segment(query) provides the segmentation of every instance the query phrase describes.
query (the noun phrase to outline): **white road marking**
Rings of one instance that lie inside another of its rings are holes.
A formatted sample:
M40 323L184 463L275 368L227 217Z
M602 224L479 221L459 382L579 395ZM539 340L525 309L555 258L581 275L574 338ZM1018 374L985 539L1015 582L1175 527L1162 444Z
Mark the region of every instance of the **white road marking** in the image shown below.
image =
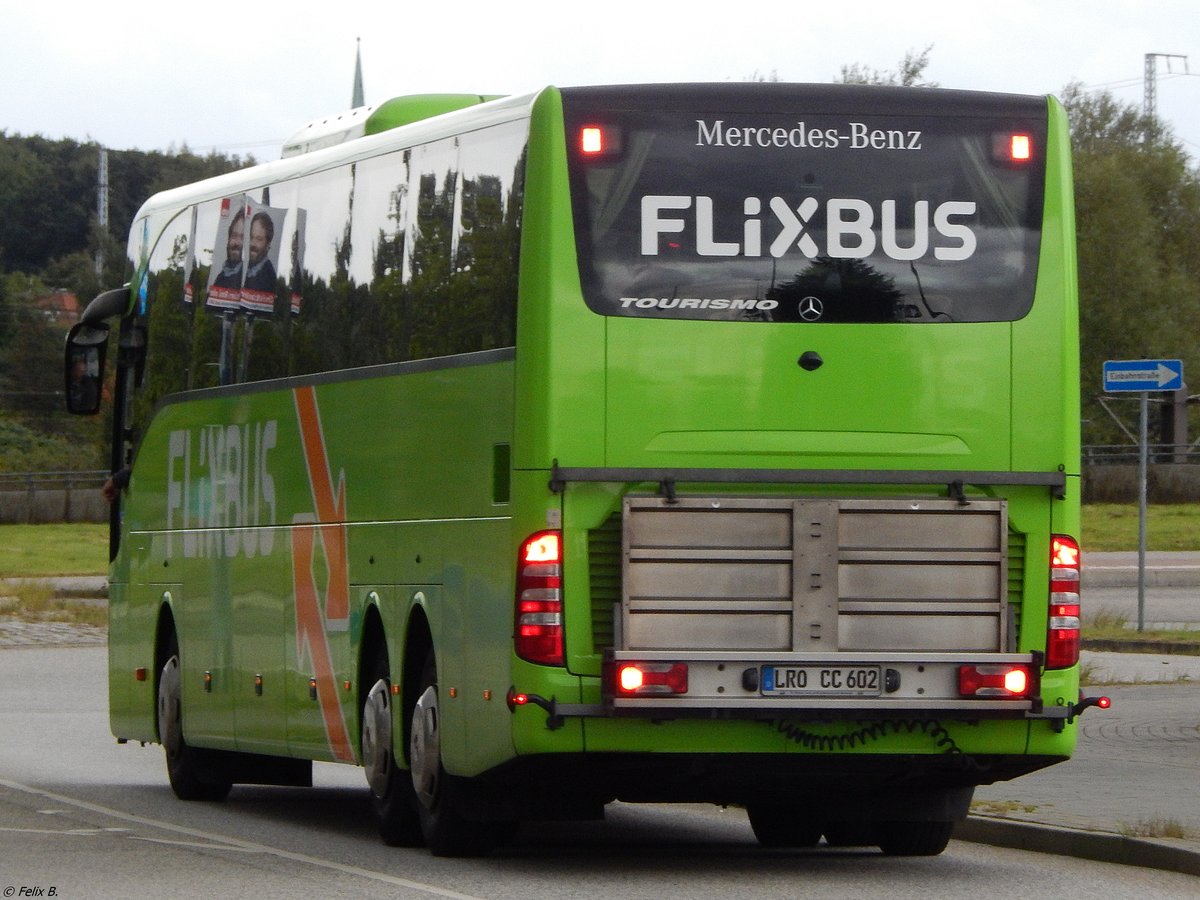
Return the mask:
M148 818L6 780L0 778L0 786L59 803L146 827L188 836L204 842L207 849L234 849L260 853L321 868L455 900L482 900L482 898L395 876L243 840L213 834L163 821Z

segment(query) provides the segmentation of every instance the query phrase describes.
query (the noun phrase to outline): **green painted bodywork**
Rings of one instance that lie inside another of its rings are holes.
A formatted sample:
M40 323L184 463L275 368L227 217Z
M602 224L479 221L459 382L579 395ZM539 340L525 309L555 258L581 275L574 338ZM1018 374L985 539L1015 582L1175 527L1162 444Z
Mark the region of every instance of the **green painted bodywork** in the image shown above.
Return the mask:
M655 485L571 484L563 494L548 489L551 466L959 470L1066 473L1066 497L1055 500L1045 488L997 486L968 493L1007 498L1010 527L1027 541L1018 651L1045 649L1050 533L1079 534L1078 337L1070 163L1065 114L1050 100L1047 181L1036 303L1016 322L923 325L775 324L606 318L590 311L581 296L559 93L547 88L531 104L515 359L480 358L323 379L315 388L333 492L344 489L344 512L314 538L311 567L296 564L296 533L312 529L319 505L305 458L294 383L222 389L162 404L140 444L124 511L124 532L112 572L110 667L112 729L119 738L156 741L154 679L135 681L134 670L155 667L155 630L163 609L169 606L180 634L186 738L195 745L322 759L340 758L318 704L310 699L311 655L297 638L297 583L310 574L324 605L335 574L320 533L345 534L347 617L323 625L351 761L359 760L359 666L363 624L374 606L384 626L395 680L401 681L413 615L427 619L440 671L445 765L454 774L478 775L524 754L596 751L802 754L805 750L763 722L571 717L556 731L532 704L510 713L503 699L510 687L571 703L601 703L600 654L591 634L588 535L619 511L623 494ZM567 668L544 667L517 660L512 651L515 552L524 536L562 522ZM1020 719L959 722L942 721L964 753L1070 755L1076 729ZM912 493L894 486L822 487L687 485L687 493L871 496ZM897 731L846 753L941 753L927 734ZM1078 667L1044 674L1041 693L1049 706L1078 699ZM493 502L495 446L511 444L511 501ZM815 373L798 367L797 358L812 349L826 361ZM208 463L220 439L230 470L214 473ZM849 731L851 723L831 723L830 734Z
M379 105L365 121L364 134L371 135L488 101L499 97L473 94L422 94L393 98Z

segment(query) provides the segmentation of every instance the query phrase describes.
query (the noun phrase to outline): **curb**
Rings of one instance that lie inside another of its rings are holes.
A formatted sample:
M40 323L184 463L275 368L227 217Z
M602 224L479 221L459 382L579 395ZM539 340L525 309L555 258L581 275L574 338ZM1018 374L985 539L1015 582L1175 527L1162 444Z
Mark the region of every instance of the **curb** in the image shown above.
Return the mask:
M1200 848L1187 847L1164 841L1126 836L1107 832L1096 832L1038 823L1022 822L979 816L971 816L956 825L953 839L1002 847L1161 870L1196 876L1200 876Z
M1092 651L1139 654L1172 655L1200 655L1200 639L1195 642L1123 639L1096 639L1084 637L1081 644L1082 649Z
M1136 565L1106 566L1102 565L1088 566L1086 560L1081 575L1081 585L1084 590L1091 588L1119 588L1123 587L1136 588L1138 583L1138 570ZM1146 587L1170 587L1181 588L1200 586L1200 566L1148 565L1145 570L1145 579L1144 583Z

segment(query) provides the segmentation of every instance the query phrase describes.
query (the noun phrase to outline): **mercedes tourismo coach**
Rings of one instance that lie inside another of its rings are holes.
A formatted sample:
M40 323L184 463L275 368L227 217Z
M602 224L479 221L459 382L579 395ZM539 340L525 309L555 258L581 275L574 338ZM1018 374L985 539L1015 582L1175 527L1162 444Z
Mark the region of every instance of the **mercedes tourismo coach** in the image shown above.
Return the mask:
M899 854L940 853L977 785L1014 777L1068 758L1079 713L1079 399L1073 211L1066 116L1053 98L857 86L722 84L546 89L532 96L399 98L367 118L360 137L156 195L139 211L130 236L131 287L98 297L68 344L76 410L95 411L112 327L113 467L124 487L113 509L110 640L111 727L119 740L162 742L173 789L183 799L222 799L234 783L309 784L312 759L362 765L385 841L451 854L483 853L519 822L600 815L610 800L742 804L764 845L865 842Z

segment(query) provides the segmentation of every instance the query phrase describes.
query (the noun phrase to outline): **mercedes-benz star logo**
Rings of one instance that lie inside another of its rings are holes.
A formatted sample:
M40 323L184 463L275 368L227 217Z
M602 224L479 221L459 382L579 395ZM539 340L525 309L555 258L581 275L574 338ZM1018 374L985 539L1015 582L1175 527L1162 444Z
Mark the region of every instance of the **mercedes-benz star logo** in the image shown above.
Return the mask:
M801 299L798 309L800 317L804 320L810 322L819 320L823 314L823 303L817 298L813 296L807 296Z

